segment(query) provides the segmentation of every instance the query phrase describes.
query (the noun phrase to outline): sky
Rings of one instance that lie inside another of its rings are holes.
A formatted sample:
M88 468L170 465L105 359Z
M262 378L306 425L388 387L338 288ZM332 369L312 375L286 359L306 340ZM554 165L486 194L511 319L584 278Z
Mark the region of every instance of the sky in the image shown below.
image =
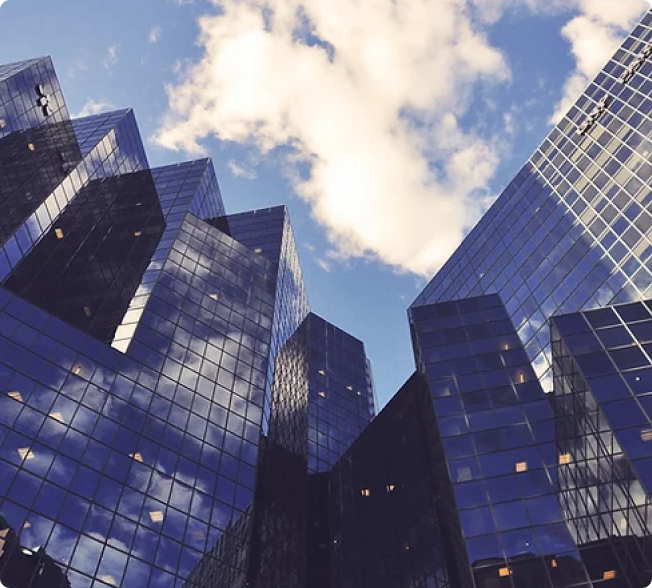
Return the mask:
M385 404L414 370L406 309L613 52L649 6L643 0L10 0L0 1L0 63L51 54L73 117L133 106L152 167L207 155L212 157L228 213L282 204L288 205L313 311L364 341L372 366L380 406Z

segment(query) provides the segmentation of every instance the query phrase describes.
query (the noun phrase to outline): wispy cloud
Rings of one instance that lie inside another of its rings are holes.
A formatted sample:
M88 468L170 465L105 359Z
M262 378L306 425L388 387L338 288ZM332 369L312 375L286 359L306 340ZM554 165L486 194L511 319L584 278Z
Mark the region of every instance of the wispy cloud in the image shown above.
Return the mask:
M80 57L76 57L70 64L67 69L67 76L72 78L76 77L79 73L87 71L89 68L87 61Z
M323 226L333 247L322 266L354 256L375 258L400 270L428 276L440 267L490 201L490 182L506 151L500 142L515 133L514 111L497 117L489 101L477 97L490 94L497 84L509 82L511 74L504 55L487 40L491 27L507 10L524 9L541 14L567 10L570 19L587 18L608 27L624 28L641 11L612 0L402 0L328 0L211 0L219 12L200 18L202 58L195 66L182 67L179 84L168 88L169 110L155 138L160 145L193 153L202 151L201 143L209 137L256 146L262 155L276 149L296 193L310 205L315 220ZM571 20L564 30L583 73L603 61L617 34L597 40L602 56L585 67L581 47L586 32L574 30ZM470 128L460 122L473 107L480 122ZM498 135L482 121L490 117L502 123ZM566 94L571 97L578 83L570 79Z
M158 42L160 38L163 31L162 27L158 25L154 25L151 29L148 36L148 40L150 44L154 44Z
M234 177L247 179L252 180L257 178L257 174L255 170L234 160L229 160L228 165L229 169Z
M102 112L110 111L115 109L115 106L110 102L105 99L95 100L93 98L89 98L79 111L71 115L74 118L80 118L101 113Z
M108 47L105 58L103 62L103 66L107 69L113 67L119 62L118 53L119 45L113 45Z

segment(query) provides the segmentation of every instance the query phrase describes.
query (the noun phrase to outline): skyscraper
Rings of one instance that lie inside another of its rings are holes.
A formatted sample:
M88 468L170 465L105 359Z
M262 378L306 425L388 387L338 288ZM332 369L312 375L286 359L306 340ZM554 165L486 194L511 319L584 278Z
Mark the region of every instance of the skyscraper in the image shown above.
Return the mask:
M441 473L443 522L448 528L461 587L645 586L652 578L647 457L652 457L652 449L646 441L651 422L644 395L652 393L644 371L649 362L646 322L651 316L643 302L608 308L652 297L652 198L651 135L652 13L648 13L564 118L558 124L409 309L418 372L426 376L442 443L437 472ZM589 325L611 327L596 336Z
M648 160L652 151L652 54L650 50L652 14L648 12L566 115L552 131L443 267L418 297L413 306L493 293L499 293L547 393L552 388L550 341L546 321L553 315L652 297L652 235L651 192L652 166Z
M0 250L0 581L9 588L49 587L142 586L200 588L643 588L652 578L652 192L652 11L643 20L408 310L416 370L376 417L371 370L361 342L310 311L287 210L281 207L227 215L208 159L150 170L131 110L71 121L48 58L0 67L0 174L4 174Z
M273 510L273 488L256 474L274 459L274 445L268 437L276 356L306 320L325 329L310 336L311 344L354 356L358 372L351 372L349 356L329 368L355 386L350 403L335 400L342 391L330 385L334 408L323 421L324 431L334 439L323 459L333 461L371 417L368 365L361 342L347 348L346 335L310 313L287 210L280 207L227 216L210 160L199 160L150 170L132 110L125 110L71 121L49 57L0 68L0 159L2 223L0 227L0 531L0 579L7 588L118 586L242 586L267 572L250 559L262 550L254 535Z

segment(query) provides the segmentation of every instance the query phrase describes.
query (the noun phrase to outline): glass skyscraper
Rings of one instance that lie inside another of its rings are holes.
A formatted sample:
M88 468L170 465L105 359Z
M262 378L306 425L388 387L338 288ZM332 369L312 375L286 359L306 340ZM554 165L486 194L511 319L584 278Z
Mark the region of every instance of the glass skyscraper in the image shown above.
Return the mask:
M652 14L648 13L566 115L548 136L414 303L419 305L493 293L499 293L547 393L552 387L550 340L546 322L551 315L652 297L652 223L650 182L652 177L652 55L649 44L652 39Z
M371 373L363 343L310 311L287 209L283 206L227 215L209 159L151 169L130 109L71 121L49 58L0 66L0 579L7 588L173 587L178 588L645 588L652 580L652 137L652 15L650 11L408 310L416 370L377 416Z
M302 407L306 424L301 474L308 476L308 447L314 468L333 463L374 415L368 365L362 343L310 313L287 209L279 207L234 215L226 213L209 159L150 169L132 111L126 110L71 121L49 57L0 67L0 391L0 583L8 588L119 586L248 586L251 578L268 578L268 569L251 558L269 552L258 534L279 519L272 480L256 474L278 461L275 434L270 428L270 412L293 387L273 386L274 359L296 333L308 332L302 362L321 362L328 375L319 390L307 379L312 404L329 395L327 409Z
M441 475L441 520L448 531L458 585L471 588L597 586L646 587L652 578L652 522L648 505L652 437L646 396L652 392L645 370L650 361L647 326L651 314L643 301L652 297L652 167L648 161L652 150L652 13L647 13L611 60L555 128L411 306L409 313L418 371L425 377L432 399L441 444L435 471Z

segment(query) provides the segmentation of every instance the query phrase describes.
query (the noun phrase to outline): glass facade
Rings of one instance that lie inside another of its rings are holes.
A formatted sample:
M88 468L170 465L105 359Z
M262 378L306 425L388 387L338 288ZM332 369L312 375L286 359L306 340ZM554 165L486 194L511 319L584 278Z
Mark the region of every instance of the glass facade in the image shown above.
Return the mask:
M313 528L309 553L313 577L308 586L318 588L390 588L406 586L417 588L448 588L456 585L447 568L448 547L440 517L435 458L438 445L432 401L422 376L414 374L353 444L323 481L316 477L315 484L325 486L327 493L315 493L313 500L318 503L311 518ZM326 510L327 516L319 515L320 510Z
M620 306L554 317L552 321L552 332L555 384L555 400L558 428L557 438L561 449L567 457L559 472L560 494L566 517L579 547L595 562L592 579L600 581L608 571L620 580L623 587L645 586L652 575L652 450L649 446L652 441L652 365L650 351L652 316L650 303L639 302Z
M335 462L374 414L370 367L361 342L311 314L288 213L284 206L227 216L210 159L150 169L132 110L123 110L70 121L49 57L0 67L0 366L0 583L8 588L129 586L215 588L305 586L308 576L307 555L308 466ZM286 405L297 381L273 380L295 342L301 340L304 361L325 373L322 389L328 390L329 402L316 411L313 405L323 400L310 373L302 374L311 392L302 408L304 422L302 451L288 450L270 430L273 406Z
M493 293L500 294L546 392L552 391L551 353L547 321L552 314L566 313L652 297L652 189L652 165L648 162L652 148L652 12L648 12L601 72L538 149L416 300L413 306Z
M374 405L369 402L370 396L366 357L363 343L311 312L277 357L272 423L269 436L283 446L307 458L309 473L315 473L328 471L369 423L375 412Z
M21 588L643 588L652 578L652 303L652 165L652 17L649 13L408 310L417 371L377 416L372 375L362 342L311 312L287 209L283 206L227 215L210 159L150 169L132 110L124 110L71 121L49 57L0 67L0 587Z
M561 459L555 443L555 423L552 408L533 370L513 325L498 295L489 295L414 308L410 311L418 370L425 375L432 397L442 449L439 456L439 470L444 478L443 502L447 527L461 586L490 588L495 580L498 586L534 586L543 588L586 584L587 576L564 518L557 496L557 467Z

